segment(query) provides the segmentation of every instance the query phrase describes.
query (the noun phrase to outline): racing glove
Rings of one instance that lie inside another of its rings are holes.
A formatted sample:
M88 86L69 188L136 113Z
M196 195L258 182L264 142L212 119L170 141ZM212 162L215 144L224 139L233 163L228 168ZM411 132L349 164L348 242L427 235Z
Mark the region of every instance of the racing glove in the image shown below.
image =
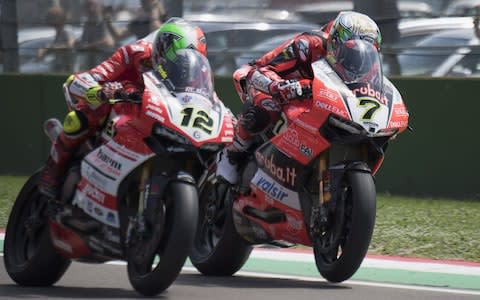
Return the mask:
M121 98L124 91L123 86L120 82L108 82L102 85L104 86L97 85L89 88L86 92L86 97L89 103L97 105L108 102L108 100L117 98Z
M311 96L311 81L307 79L300 80L291 80L279 81L273 82L270 86L270 91L273 96L279 99L283 103L288 102L295 99L298 100L302 100Z
M123 98L125 93L122 83L118 82L107 82L102 86L101 93L101 97L103 101L107 101L111 99Z

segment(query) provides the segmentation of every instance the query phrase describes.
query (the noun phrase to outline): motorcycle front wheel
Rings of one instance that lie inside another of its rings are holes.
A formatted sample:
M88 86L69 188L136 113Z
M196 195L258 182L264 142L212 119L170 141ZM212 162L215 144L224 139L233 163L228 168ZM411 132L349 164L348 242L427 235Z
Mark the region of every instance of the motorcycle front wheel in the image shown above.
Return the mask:
M51 286L59 280L68 268L71 261L57 253L53 246L50 234L46 212L48 201L44 196L40 194L37 188L37 183L39 176L39 172L30 177L22 188L11 211L6 228L4 244L4 261L5 267L11 279L21 286Z
M179 274L187 258L193 242L198 218L198 197L196 187L192 184L180 182L174 182L169 185L165 194L165 198L158 210L158 221L164 220L159 224L153 224L152 236L147 238L142 238L140 242L134 245L130 252L127 268L129 281L136 291L145 296L153 296L165 290L172 284ZM154 246L153 253L147 250Z
M229 183L221 182L213 183L208 180L200 190L200 210L199 221L195 238L193 248L190 254L190 259L197 270L204 275L217 276L230 276L237 272L244 264L250 255L253 248L237 233L233 222L232 207L233 202L229 193L231 192Z
M368 250L373 233L376 214L376 189L371 173L353 170L347 172L342 187L344 201L344 223L340 227L344 229L339 233L334 230L325 232L322 237L314 238L314 254L317 268L320 274L326 279L331 282L341 282L350 278L357 270L360 266ZM329 245L329 241L336 241L340 241L333 245ZM327 252L324 245L328 245L328 250Z

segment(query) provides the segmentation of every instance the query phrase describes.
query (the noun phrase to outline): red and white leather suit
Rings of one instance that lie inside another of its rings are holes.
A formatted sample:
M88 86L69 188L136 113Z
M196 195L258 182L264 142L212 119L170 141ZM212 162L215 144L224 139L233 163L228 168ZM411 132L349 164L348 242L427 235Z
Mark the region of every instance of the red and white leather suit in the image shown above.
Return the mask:
M112 56L97 66L87 71L73 75L73 78L69 78L68 88L71 95L80 100L79 104L75 107L75 112L83 115L88 120L88 124L83 124L82 132L87 128L93 131L97 129L110 111L110 104L106 103L101 103L89 102L85 97L86 90L92 87L92 85L102 86L108 82L120 82L127 93L137 91L143 91L144 87L142 75L145 71L152 70L151 62L152 48L150 43L141 40L133 44L123 46L116 50Z
M236 71L233 76L236 90L244 103L244 110L240 118L235 141L230 150L244 151L250 144L251 136L276 123L280 117L281 107L285 102L299 98L298 94L290 89L281 87L289 80L296 80L302 87L309 86L313 77L313 72L311 66L312 62L326 55L326 45L327 35L323 30L313 33L303 33L287 41L264 55L248 66L244 66Z
M66 82L66 86L71 97L77 99L78 101L73 110L66 115L63 126L63 130L53 144L48 160L53 160L57 166L58 171L53 174L47 172L43 172L43 177L39 180L42 187L42 182L46 182L46 187L51 180L48 176L54 176L62 173L75 149L80 145L90 136L96 132L103 124L110 111L111 105L97 100L88 100L85 96L87 90L96 87L100 90L101 86L107 86L112 82L118 82L122 84L124 91L128 93L137 91L142 92L144 88L142 73L152 69L151 61L152 49L151 43L141 40L135 43L123 46L116 50L113 55L97 66L87 71L78 73L70 76Z

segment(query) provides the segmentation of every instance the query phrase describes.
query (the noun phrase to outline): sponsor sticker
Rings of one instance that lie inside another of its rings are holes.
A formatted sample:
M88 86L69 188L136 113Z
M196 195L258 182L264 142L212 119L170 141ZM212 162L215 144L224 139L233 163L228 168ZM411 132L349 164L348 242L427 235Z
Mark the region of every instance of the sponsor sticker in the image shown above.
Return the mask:
M300 205L299 200L298 193L283 186L267 174L260 169L257 172L252 180L252 184L259 190L263 192L268 197L272 199L280 202L288 206L297 210L300 210Z
M329 111L338 115L344 118L348 118L348 117L345 111L331 104L320 101L315 101L315 106L322 109Z
M303 226L303 221L301 220L296 219L295 217L291 216L288 214L286 214L288 227L286 228L293 234L297 234L302 230Z
M164 117L163 117L159 114L150 110L148 110L144 113L148 116L151 117L156 120L162 122L166 121L165 120Z
M296 168L288 166L284 167L276 165L273 160L274 157L272 153L268 159L260 152L256 152L256 158L260 165L264 166L270 173L283 183L287 184L291 186L295 186L295 182L297 174L296 172Z
M300 143L298 135L298 133L295 129L289 128L288 127L282 135L282 139L283 139L287 142L296 147L299 147Z
M151 103L149 103L148 105L147 103L146 109L149 110L150 110L159 114L162 114L163 112L163 110L158 106Z
M367 86L362 86L358 88L353 89L353 93L358 96L360 95L363 96L368 96L376 99L380 101L383 105L387 105L388 101L387 97L380 92L371 87L371 86L368 82Z
M328 89L319 89L318 94L319 97L328 99L329 100L333 102L339 101L338 100L338 94Z

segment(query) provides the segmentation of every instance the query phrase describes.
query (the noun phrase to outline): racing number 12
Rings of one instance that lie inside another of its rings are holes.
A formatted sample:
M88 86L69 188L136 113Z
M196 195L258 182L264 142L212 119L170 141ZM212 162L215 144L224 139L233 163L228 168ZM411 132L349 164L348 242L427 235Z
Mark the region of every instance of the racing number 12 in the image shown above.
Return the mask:
M196 110L192 107L188 107L181 111L184 116L181 123L182 126L189 126L200 129L209 134L211 134L213 125L213 121L204 110ZM191 124L192 122L193 120L193 124Z

